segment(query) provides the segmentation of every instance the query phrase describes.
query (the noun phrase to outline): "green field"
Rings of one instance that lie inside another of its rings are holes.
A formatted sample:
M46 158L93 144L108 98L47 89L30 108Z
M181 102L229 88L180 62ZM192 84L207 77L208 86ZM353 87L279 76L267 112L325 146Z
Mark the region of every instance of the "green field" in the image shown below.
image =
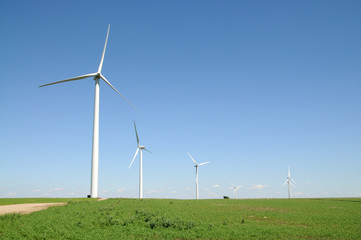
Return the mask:
M68 201L66 206L54 207L27 215L11 214L0 216L0 239L361 239L361 198L343 199L290 199L214 200L182 200L148 199L143 200L133 199L111 199L99 202L86 199L80 201L76 199ZM37 200L29 199L33 202L47 202L42 199ZM9 201L0 198L0 205Z

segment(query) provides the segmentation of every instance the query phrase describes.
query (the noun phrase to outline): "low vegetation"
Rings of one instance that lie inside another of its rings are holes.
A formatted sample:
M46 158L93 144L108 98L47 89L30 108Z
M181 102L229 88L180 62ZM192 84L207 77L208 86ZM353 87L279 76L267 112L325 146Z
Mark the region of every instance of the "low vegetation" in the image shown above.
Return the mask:
M70 200L66 206L54 207L27 215L11 214L0 216L0 239L361 239L361 198L355 198L351 199L263 199L241 200L183 200L149 199L142 200L134 199L111 199L103 201L81 200Z

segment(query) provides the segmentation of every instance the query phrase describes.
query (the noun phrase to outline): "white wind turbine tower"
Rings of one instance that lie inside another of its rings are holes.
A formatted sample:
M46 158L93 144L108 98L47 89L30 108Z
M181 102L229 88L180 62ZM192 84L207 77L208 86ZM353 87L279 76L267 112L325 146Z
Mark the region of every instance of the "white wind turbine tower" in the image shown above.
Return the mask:
M234 190L233 197L237 198L237 193L240 187L241 188L244 186L239 186L235 185L232 181L231 183L233 186Z
M130 168L136 157L140 149L140 162L139 179L139 198L142 199L143 197L143 187L142 170L142 150L145 150L151 153L145 146L139 145L139 139L137 131L135 122L134 121L134 126L136 135L137 143L137 149L129 167Z
M296 184L292 177L291 176L289 166L288 168L288 176L284 184L284 185L287 184L288 186L288 198L292 198L291 190L291 186L294 186L292 187L296 188L292 183L292 181L295 185Z
M208 163L209 163L209 161L207 162L202 163L198 164L193 158L190 154L189 152L188 154L192 160L195 164L194 166L196 169L196 199L199 199L199 195L198 180L198 167L202 165L204 165Z
M110 82L103 76L101 72L103 64L107 43L110 27L110 23L108 28L104 47L100 63L97 72L83 75L51 83L39 86L43 87L55 84L72 81L84 79L90 77L94 77L95 83L95 92L94 111L93 130L92 153L92 158L91 179L91 198L98 198L98 175L99 153L99 80L101 79L107 84L115 91L127 102L134 108L130 102L110 84Z

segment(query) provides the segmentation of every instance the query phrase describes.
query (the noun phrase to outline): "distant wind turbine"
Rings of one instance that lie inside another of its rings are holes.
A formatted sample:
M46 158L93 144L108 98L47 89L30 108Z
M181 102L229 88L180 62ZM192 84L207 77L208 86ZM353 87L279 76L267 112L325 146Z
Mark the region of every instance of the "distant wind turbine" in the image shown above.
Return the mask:
M291 186L295 188L296 188L292 183L292 181L295 185L296 184L292 177L291 176L289 166L288 169L288 176L284 184L284 185L287 184L288 186L288 198L292 198L291 190Z
M189 156L195 164L194 166L196 169L196 199L199 199L199 195L198 182L198 167L202 165L204 165L208 163L209 163L209 161L207 162L202 163L198 164L193 158L190 154L189 152L188 154Z
M132 165L140 149L140 162L139 179L139 198L142 199L143 197L143 187L142 170L142 150L145 150L151 153L145 146L139 145L139 139L135 122L134 121L134 126L136 135L137 143L137 149L129 167L129 169Z
M237 193L240 187L241 188L244 186L239 186L235 185L232 181L231 183L233 186L234 190L233 197L236 198L237 198Z
M64 80L59 81L39 86L39 87L43 87L55 84L72 81L84 79L90 77L94 77L95 83L95 91L94 112L93 131L92 154L92 159L91 180L91 198L98 198L98 175L99 153L99 80L101 79L107 84L115 91L127 102L134 108L134 107L122 94L118 92L102 74L101 72L103 64L107 43L110 28L110 24L109 24L107 33L104 47L100 63L97 72L83 75Z

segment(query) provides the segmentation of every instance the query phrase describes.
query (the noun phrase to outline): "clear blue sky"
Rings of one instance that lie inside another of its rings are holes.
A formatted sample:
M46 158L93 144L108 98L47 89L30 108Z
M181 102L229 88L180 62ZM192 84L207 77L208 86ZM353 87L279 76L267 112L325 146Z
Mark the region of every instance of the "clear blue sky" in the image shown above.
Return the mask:
M137 123L140 139L153 153L144 152L144 198L195 198L195 169L187 151L199 162L211 161L199 170L200 198L219 198L224 195L233 196L230 181L243 186L237 195L242 198L270 198L287 197L287 187L283 186L289 165L297 186L294 192L296 197L361 197L361 1L205 1L20 1L4 1L0 2L1 52L0 134L0 197L85 197L90 191L91 148L94 100L94 81L89 79L40 88L39 85L97 71L105 39L107 27L111 23L109 39L102 74L141 111L139 115L110 88L102 82L100 88L100 128L99 197L138 197L139 160L128 170L131 159L136 149L133 119Z

